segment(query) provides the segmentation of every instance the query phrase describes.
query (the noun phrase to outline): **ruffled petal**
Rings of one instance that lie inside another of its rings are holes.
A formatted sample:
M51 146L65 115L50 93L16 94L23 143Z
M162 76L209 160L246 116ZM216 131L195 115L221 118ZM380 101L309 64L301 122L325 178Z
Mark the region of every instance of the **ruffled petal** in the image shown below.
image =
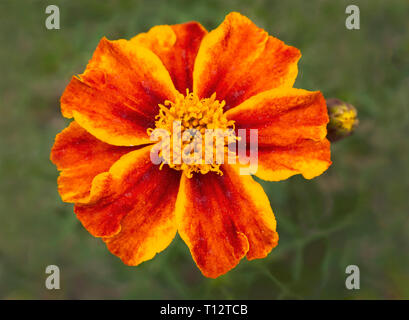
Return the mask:
M276 222L268 199L261 186L249 176L240 176L234 167L225 164L222 177L214 173L203 174L194 174L192 178L186 178L183 174L176 209L177 222L179 233L188 246L195 262L205 276L213 278L220 276L236 266L246 254L249 260L264 257L278 244L278 235L276 231Z
M238 105L247 99L261 92L281 87L286 87L290 88L294 85L298 72L297 62L301 57L300 51L294 47L286 45L280 40L274 37L269 36L263 51L254 62L246 74L240 77L228 91L223 98L226 102L225 110L228 110Z
M136 265L151 258L157 253L167 247L176 234L176 226L174 209L180 181L180 172L164 167L161 171L158 166L151 163L150 156L151 147L148 146L125 155L112 166L108 172L101 174L94 179L91 193L92 203L84 205L76 205L74 209L77 216L87 230L96 237L102 237L110 251L121 258L127 265Z
M276 146L264 146L259 148L258 153L258 169L255 175L263 180L274 181L284 180L296 174L302 174L304 178L311 179L322 174L332 163L330 159L330 142L326 139L320 141L302 140L292 145L282 147Z
M155 26L146 33L142 33L136 36L131 40L138 44L146 47L152 51L160 58L170 75L176 88L178 89L180 93L185 94L187 88L191 93L193 89L193 68L197 53L202 39L207 32L203 26L196 22L190 22L182 24Z
M326 127L329 120L325 100L320 91L312 92L300 89L290 88L280 88L264 92L250 98L238 106L226 112L225 114L228 120L234 120L236 129L258 129L258 146L286 146L294 144L300 140L305 140L309 139L317 141L323 140L327 134Z
M252 129L258 129L258 159L250 159L251 163L258 163L258 169L255 175L264 180L273 181L283 180L295 174L301 174L308 179L314 178L322 173L331 165L330 154L330 144L326 137L326 126L328 122L328 115L325 100L320 92L310 92L302 89L286 88L280 88L264 92L252 97L241 104L225 113L227 119L235 121L236 129L246 129L247 132ZM248 133L246 134L246 149L249 150L250 144L250 138ZM246 152L248 156L252 156L250 152Z
M281 41L268 35L263 29L259 28L247 18L234 12L229 14L220 26L206 35L203 39L196 59L193 76L194 82L193 87L199 97L210 97L215 91L217 99L226 101L225 110L232 108L253 95L263 91L282 86L291 87L294 83L297 73L297 62L301 56L298 49L286 45Z
M58 189L63 201L68 202L87 202L89 198L92 181L94 177L103 172L108 171L112 164L125 154L134 150L136 147L120 147L107 144L97 139L73 121L69 126L56 136L55 141L50 156L51 160L61 172L58 179Z
M100 42L84 73L78 77L73 77L61 98L61 109L64 116L68 118L73 117L80 125L97 138L107 143L115 145L130 146L150 143L146 130L154 126L155 118L159 111L158 105L166 100L174 101L178 93L174 86L169 74L158 57L151 51L131 41L124 40L110 41L104 37Z

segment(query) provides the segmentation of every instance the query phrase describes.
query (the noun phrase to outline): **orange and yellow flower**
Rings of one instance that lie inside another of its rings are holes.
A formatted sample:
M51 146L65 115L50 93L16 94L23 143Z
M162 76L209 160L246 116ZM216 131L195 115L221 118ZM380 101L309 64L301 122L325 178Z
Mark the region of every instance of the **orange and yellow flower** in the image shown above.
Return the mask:
M318 176L330 166L330 145L326 137L327 112L325 100L319 91L313 92L292 88L297 75L297 63L301 55L298 50L269 35L239 13L230 13L216 30L208 32L197 22L158 26L129 40L110 41L103 37L84 73L72 79L61 98L61 109L64 117L74 119L68 127L58 134L51 152L51 160L61 172L57 182L62 201L74 203L74 211L83 225L93 236L101 238L112 253L120 257L126 265L137 265L152 258L167 247L178 232L189 248L195 262L205 276L215 278L234 268L245 255L250 260L265 257L278 243L275 218L268 199L261 186L249 176L239 175L237 165L223 164L217 167L195 167L170 164L161 166L151 163L150 154L153 144L149 137L148 131L167 123L168 117L181 120L184 127L215 128L234 124L235 129L258 129L258 169L256 176L267 181L279 181L299 173L308 179Z

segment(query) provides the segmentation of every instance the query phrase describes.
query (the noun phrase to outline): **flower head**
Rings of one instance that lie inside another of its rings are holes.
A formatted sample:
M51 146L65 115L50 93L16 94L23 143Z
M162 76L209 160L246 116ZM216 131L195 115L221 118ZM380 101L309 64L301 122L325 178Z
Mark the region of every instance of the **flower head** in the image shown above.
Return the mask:
M174 169L183 171L187 177L191 178L193 172L204 174L213 171L221 174L220 165L216 161L216 146L212 143L206 147L205 141L201 139L191 148L196 151L192 158L183 158L187 160L182 162L181 156L182 150L190 150L185 148L188 144L192 143L191 139L184 139L183 144L179 147L174 148L175 144L175 140L182 140L183 135L189 134L188 138L192 138L197 135L204 136L209 129L218 129L224 131L232 128L235 120L227 120L223 111L224 101L220 103L219 101L215 100L215 93L209 98L199 99L194 93L190 93L187 89L186 96L179 96L174 103L170 101L165 101L165 105L159 105L160 109L158 119L155 123L156 129L163 129L172 134L165 148L170 152L161 155L169 166ZM207 163L205 158L206 148L211 148L210 152L213 154L212 161ZM152 128L148 128L148 134L154 131ZM226 140L226 147L221 150L222 152L228 149Z
M92 235L101 238L112 253L118 256L128 265L137 265L152 258L167 247L178 232L189 248L194 260L206 277L217 277L235 267L245 255L249 260L264 257L279 243L275 219L268 199L261 186L248 175L240 175L239 164L207 162L200 158L201 153L214 149L214 145L207 145L199 140L194 146L200 148L190 153L195 161L179 161L186 139L178 148L174 141L188 133L188 143L208 129L218 129L231 131L258 129L258 168L255 176L268 181L279 181L299 173L308 179L318 176L330 166L330 145L326 138L327 110L322 93L293 88L300 51L271 36L238 13L230 13L218 28L208 33L199 23L193 22L169 26L158 26L129 40L110 41L103 37L84 73L72 78L61 98L61 110L65 117L75 120L57 136L50 157L61 172L58 181L59 191L63 201L75 203L74 210L79 220ZM150 136L156 128L169 131L169 140L151 141ZM150 157L153 149L160 144L163 148L160 155L165 161L160 164L153 163ZM222 150L228 149L227 140L222 140Z

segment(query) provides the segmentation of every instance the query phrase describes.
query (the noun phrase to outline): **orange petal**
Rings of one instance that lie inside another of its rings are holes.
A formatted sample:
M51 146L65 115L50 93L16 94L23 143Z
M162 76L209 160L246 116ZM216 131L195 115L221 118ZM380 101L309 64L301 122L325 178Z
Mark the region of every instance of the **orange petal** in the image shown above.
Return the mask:
M277 245L278 237L276 230L276 222L267 197L261 186L249 176L240 176L233 166L224 165L222 177L214 173L203 174L194 174L192 178L186 178L183 174L176 209L177 222L179 233L188 246L197 265L205 276L213 278L220 276L236 266L245 255L249 259L263 258Z
M138 44L146 47L152 51L160 58L170 75L176 88L184 95L187 88L192 93L193 87L192 82L193 68L197 53L202 39L207 32L198 22L189 22L183 24L155 26L146 33L139 34L131 40Z
M150 145L125 155L110 168L109 172L101 174L94 179L91 194L94 203L85 205L75 205L75 212L84 226L92 235L103 238L111 252L121 258L126 264L135 265L152 258L156 253L164 249L170 242L176 234L176 228L174 208L180 181L180 172L170 169L166 166L160 171L159 166L153 165L150 159Z
M61 172L58 181L58 189L63 201L68 202L86 202L89 197L92 181L94 177L103 172L108 171L112 164L116 161L123 155L136 149L134 148L113 146L100 141L94 137L81 127L73 120L69 126L56 136L54 145L50 155L51 160Z
M238 105L247 99L261 92L280 87L287 87L291 88L294 84L298 73L297 63L301 56L300 51L294 47L286 45L280 40L274 37L269 36L263 52L258 56L246 74L240 77L229 90L225 95L224 99L226 102L225 110L228 110Z
M326 134L326 126L328 122L328 114L324 97L323 97L320 91L312 92L300 89L290 88L280 88L264 92L250 98L238 106L226 112L226 116L228 120L234 120L236 128L241 129L257 129L259 146L267 145L284 146L294 144L299 140L309 139L319 141L325 138Z
M100 42L84 73L77 78L73 77L61 98L61 109L64 116L68 118L74 117L77 122L89 132L99 139L110 144L128 146L150 143L146 130L154 126L155 117L159 111L158 105L168 99L173 101L178 94L167 71L160 60L153 52L131 41L124 40L112 41L103 38Z
M329 140L325 139L321 141L305 140L301 140L292 145L282 147L276 146L264 146L259 148L258 153L258 169L256 176L264 180L273 181L277 181L286 179L291 176L297 174L302 174L304 178L311 179L323 173L332 163L330 159L330 145Z
M282 86L292 87L297 74L297 62L300 57L299 50L285 45L282 41L268 35L263 29L259 28L247 18L235 12L229 14L221 25L203 38L196 60L193 74L194 84L194 91L201 97L208 97L215 92L218 100L226 100L225 110L232 108L249 97L263 91Z

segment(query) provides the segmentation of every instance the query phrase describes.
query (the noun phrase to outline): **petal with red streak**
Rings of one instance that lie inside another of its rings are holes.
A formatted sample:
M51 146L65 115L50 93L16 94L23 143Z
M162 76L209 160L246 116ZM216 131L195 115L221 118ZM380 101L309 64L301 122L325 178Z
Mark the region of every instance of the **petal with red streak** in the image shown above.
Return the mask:
M232 108L253 95L263 91L282 86L292 87L297 75L297 62L301 56L298 49L286 45L281 41L268 35L263 29L259 28L247 18L235 12L229 14L220 26L206 35L203 39L196 59L193 76L194 82L194 91L201 97L210 97L215 91L217 99L226 101L225 111Z
M191 93L193 89L193 67L200 44L207 31L198 22L190 22L182 24L155 26L146 33L139 34L130 40L146 47L152 51L160 58L170 75L176 88L184 95L187 88Z
M58 181L58 189L63 201L68 202L86 202L89 198L92 181L94 177L103 172L108 171L112 164L125 154L134 150L134 147L120 147L107 144L97 139L73 121L69 126L56 136L55 141L50 156L51 160L61 172Z
M94 202L84 205L76 205L74 210L77 216L84 226L92 235L103 238L111 252L120 257L127 265L136 265L151 258L157 253L167 247L176 234L176 226L174 209L180 181L180 172L170 169L166 166L159 170L159 166L152 164L150 157L151 146L148 146L125 155L112 166L109 171L100 175L94 179L91 194Z
M186 178L183 174L176 209L178 231L182 238L188 246L197 265L205 276L213 278L220 276L236 266L246 254L249 260L264 257L278 244L278 235L276 231L276 222L268 199L261 186L249 176L240 176L234 167L225 164L222 177L214 173L203 174L194 174L192 178Z
M331 165L330 154L330 144L326 137L326 126L328 122L328 115L325 100L320 92L310 92L305 90L290 88L278 88L257 95L247 100L235 108L226 112L226 117L230 120L234 120L236 129L258 130L258 159L251 159L252 163L258 163L258 169L255 175L264 180L275 181L283 180L295 174L302 174L306 179L311 179L321 174ZM246 149L250 147L249 135L247 132ZM248 156L252 155L248 152Z
M258 153L258 169L255 175L263 180L274 181L284 180L296 174L302 174L304 178L311 179L322 174L332 163L330 159L330 142L326 139L321 141L305 140L298 141L295 144L286 146L264 146L259 148Z
M296 48L285 44L280 40L274 37L269 36L263 52L258 57L249 69L247 73L240 77L229 90L223 98L226 102L225 110L228 110L238 105L247 99L261 92L281 87L287 87L291 88L294 84L298 73L298 68L297 63L301 56L300 51Z
M294 144L298 141L308 139L319 141L323 140L326 135L326 126L329 119L325 100L320 91L312 92L300 89L290 88L280 88L264 92L250 98L238 106L226 112L225 114L228 120L234 120L236 129L257 129L259 146L269 145L282 146Z
M173 101L178 93L174 86L169 74L158 57L151 51L131 41L124 40L110 41L104 37L100 42L84 73L78 77L74 76L61 97L61 109L64 116L68 118L73 117L85 129L99 139L110 144L116 145L129 146L144 144L150 142L146 130L154 127L155 117L159 111L158 104L168 100Z

